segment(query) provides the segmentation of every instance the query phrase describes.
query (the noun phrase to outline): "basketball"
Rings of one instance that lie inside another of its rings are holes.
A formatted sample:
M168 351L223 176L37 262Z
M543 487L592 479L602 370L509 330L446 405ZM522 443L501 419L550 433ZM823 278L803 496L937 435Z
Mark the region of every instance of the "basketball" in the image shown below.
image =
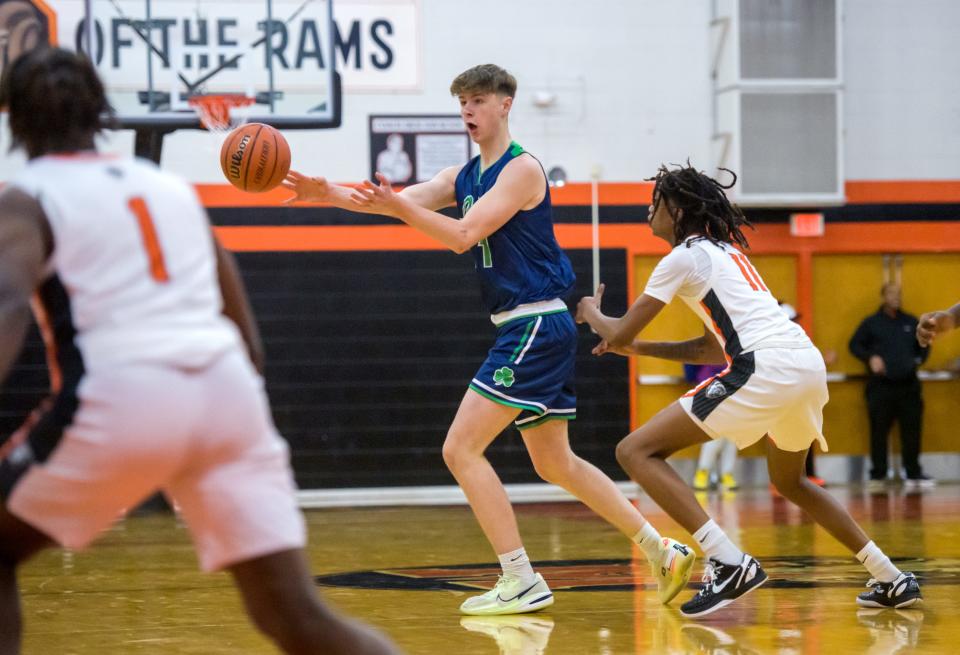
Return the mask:
M290 169L291 155L289 146L283 135L276 129L263 123L251 123L240 126L229 133L222 146L221 153L221 165L223 173L229 182L238 189L249 192L265 192L277 187L285 178Z

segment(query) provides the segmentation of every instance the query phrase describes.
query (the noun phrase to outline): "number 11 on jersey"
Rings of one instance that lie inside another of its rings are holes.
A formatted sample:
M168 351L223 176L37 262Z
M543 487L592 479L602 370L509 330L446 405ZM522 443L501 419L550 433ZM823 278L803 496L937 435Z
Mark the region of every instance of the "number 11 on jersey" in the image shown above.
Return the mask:
M758 273L745 255L738 253L730 253L731 257L737 265L746 280L754 291L768 291Z

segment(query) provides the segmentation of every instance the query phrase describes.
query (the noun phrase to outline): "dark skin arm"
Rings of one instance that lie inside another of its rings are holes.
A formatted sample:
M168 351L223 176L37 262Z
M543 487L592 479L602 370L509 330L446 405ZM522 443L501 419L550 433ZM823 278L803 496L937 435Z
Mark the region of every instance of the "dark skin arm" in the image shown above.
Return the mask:
M216 255L218 280L223 300L223 314L235 324L239 330L255 368L262 376L264 368L265 359L261 336L250 305L246 291L233 254L226 250L213 235Z
M704 333L701 337L683 341L673 342L657 342L636 340L626 346L612 349L604 340L593 349L593 354L601 355L607 352L613 352L627 356L634 355L651 357L693 364L722 364L726 363L723 349L712 332L705 328Z
M583 297L578 304L576 315L577 323L587 323L614 350L628 346L633 343L635 338L653 319L665 307L664 303L643 293L633 304L624 316L617 318L604 315L600 308L605 285L601 284L593 297Z
M599 334L602 340L592 352L598 356L610 351L623 355L640 355L698 364L722 364L726 362L722 348L713 334L705 328L703 336L694 339L677 342L655 342L636 340L635 336L644 329L665 306L663 302L645 294L638 298L623 317L617 318L603 315L600 308L604 287L601 283L594 297L585 297L579 302L576 319L578 323L586 322Z
M0 380L5 380L22 347L26 332L31 321L30 298L44 278L46 261L52 248L51 230L41 206L33 197L14 187L8 187L0 193L0 336Z

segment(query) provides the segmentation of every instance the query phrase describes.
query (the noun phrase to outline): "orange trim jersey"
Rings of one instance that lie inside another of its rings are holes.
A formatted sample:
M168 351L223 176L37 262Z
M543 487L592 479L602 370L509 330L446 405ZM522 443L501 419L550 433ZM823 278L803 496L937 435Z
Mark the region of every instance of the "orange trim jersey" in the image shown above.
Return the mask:
M704 238L693 236L678 245L657 264L643 293L667 303L677 296L692 309L723 346L729 361L742 353L765 348L812 348L812 343L800 326L788 319L747 257L734 247L724 243L715 244Z
M806 450L815 439L825 451L828 445L822 434L822 409L828 399L823 359L800 326L790 320L781 309L760 275L743 253L728 244L717 244L695 236L680 244L657 265L644 293L665 302L677 295L695 312L723 346L729 366L723 372L705 381L679 400L680 407L712 438L727 437L741 449L768 435L779 449L792 452Z
M82 153L76 156L48 156L32 160L11 183L39 200L47 217L54 237L46 287L56 280L68 301L60 306L69 315L48 317L56 325L69 325L70 329L56 330L58 350L65 349L61 337L72 339L87 371L127 363L155 363L188 368L205 366L227 350L241 346L235 326L221 315L222 301L216 275L216 260L209 222L195 192L188 184L160 170L150 162Z

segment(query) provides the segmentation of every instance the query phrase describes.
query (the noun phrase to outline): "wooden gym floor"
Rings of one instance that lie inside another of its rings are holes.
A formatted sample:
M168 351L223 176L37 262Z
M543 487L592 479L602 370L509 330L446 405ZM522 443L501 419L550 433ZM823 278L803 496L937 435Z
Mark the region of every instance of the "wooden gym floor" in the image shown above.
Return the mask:
M625 538L577 503L517 506L527 549L556 593L556 605L539 614L497 618L460 617L456 608L471 588L490 587L496 577L495 561L467 507L309 510L311 562L326 601L387 631L410 654L491 655L673 653L775 653L779 655L870 653L956 653L960 614L960 486L943 486L929 492L869 494L858 489L832 489L900 567L918 573L925 593L924 610L858 610L854 599L869 577L842 547L789 504L759 489L703 497L714 517L751 553L762 560L772 580L749 597L699 622L684 620L674 606L666 609L657 603L647 568ZM248 625L228 576L199 574L186 530L169 515L135 517L121 523L87 553L45 552L21 570L26 625L24 653L69 655L184 654L256 654L276 652ZM644 496L639 505L665 535L688 538Z

